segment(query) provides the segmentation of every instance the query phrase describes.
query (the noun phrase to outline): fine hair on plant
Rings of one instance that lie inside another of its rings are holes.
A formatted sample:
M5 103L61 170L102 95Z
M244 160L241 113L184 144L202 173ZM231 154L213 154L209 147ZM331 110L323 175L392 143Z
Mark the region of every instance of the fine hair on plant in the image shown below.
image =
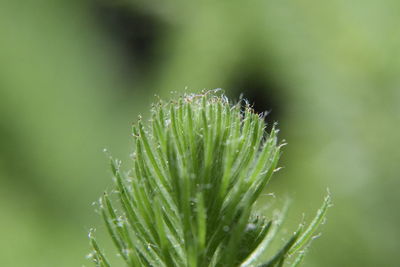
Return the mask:
M165 102L161 100L154 104L151 111L151 119L145 124L140 117L132 130L135 145L132 166L128 173L122 172L120 161L111 158L111 167L115 182L112 194L106 193L99 199L99 209L107 230L122 260L129 266L183 267L246 266L298 266L304 257L304 251L314 236L317 228L323 220L330 202L329 193L313 220L307 226L303 223L267 261L260 256L272 249L271 242L276 238L279 226L283 219L283 212L276 218L268 218L254 210L254 204L267 185L277 166L283 144L278 141L276 125L267 133L264 115L257 114L247 102L243 100L233 103L218 89L197 94L186 94L175 100ZM97 267L111 266L91 231L89 235L92 251L90 255Z

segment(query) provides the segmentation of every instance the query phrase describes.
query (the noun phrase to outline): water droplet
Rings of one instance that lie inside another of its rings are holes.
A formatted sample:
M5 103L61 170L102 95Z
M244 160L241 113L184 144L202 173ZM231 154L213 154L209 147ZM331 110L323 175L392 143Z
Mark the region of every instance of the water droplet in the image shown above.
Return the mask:
M246 231L250 231L256 229L256 225L252 223L250 223L246 225Z
M226 224L223 228L223 231L228 232L230 229L231 228L227 225Z
M123 249L122 251L125 255L129 255L131 250L129 249Z
M86 259L90 259L94 257L94 253L92 253L94 252L90 253L86 255Z

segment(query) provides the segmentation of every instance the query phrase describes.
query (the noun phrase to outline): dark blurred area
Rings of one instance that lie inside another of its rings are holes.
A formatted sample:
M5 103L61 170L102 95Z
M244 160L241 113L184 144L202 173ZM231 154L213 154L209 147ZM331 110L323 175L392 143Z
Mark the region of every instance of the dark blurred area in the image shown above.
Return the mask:
M279 122L281 138L287 141L281 163L284 169L276 175L266 193L273 192L279 197L291 195L292 205L287 227L290 232L302 218L309 219L320 205L328 187L333 194L334 205L329 212L327 222L321 229L322 235L309 250L304 266L398 266L397 257L400 216L397 205L400 201L399 187L400 59L399 11L400 2L392 0L335 1L208 1L197 3L178 0L170 2L133 0L65 1L1 1L0 6L0 239L0 266L92 266L85 256L89 251L87 232L92 225L105 232L92 204L107 189L111 189L111 176L104 147L113 155L124 160L127 169L131 150L130 127L139 114L147 115L155 94L165 98L171 98L182 92L198 92L203 89L221 88L233 99L238 99L241 93L260 112L268 111L267 123Z

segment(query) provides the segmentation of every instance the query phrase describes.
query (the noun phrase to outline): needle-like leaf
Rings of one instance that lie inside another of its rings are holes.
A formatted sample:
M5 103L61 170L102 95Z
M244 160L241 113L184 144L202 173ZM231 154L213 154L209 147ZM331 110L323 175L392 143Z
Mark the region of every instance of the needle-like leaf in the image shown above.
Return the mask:
M135 151L130 176L123 174L120 170L120 162L111 158L111 167L115 183L114 195L105 193L99 202L101 214L109 234L119 253L128 266L181 267L207 267L256 266L261 255L265 253L278 231L283 219L266 218L254 211L254 204L265 188L272 175L276 171L282 145L278 141L278 131L275 126L267 134L264 117L256 114L249 104L241 102L233 104L220 92L215 90L197 94L185 95L176 101L158 103L153 105L151 119L148 124L139 121L133 128ZM287 257L293 254L298 254L302 260L301 248L308 243L313 234L324 218L330 202L328 197L317 215L308 227L299 229L268 262L260 265L266 267L283 266ZM92 259L98 267L111 267L91 233L90 241L93 248Z

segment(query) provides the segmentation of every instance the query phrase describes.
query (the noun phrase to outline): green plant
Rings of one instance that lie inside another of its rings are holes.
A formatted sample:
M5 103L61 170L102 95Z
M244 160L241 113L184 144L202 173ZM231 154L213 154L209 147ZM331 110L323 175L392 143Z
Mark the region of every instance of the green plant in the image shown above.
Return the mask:
M243 101L232 105L225 96L215 91L209 91L198 95L185 95L178 100L165 103L160 101L153 106L151 119L148 127L142 126L141 118L133 128L133 135L135 139L135 153L133 157L133 172L125 177L121 173L119 161L111 159L112 172L115 178L116 195L121 211L116 211L114 203L106 192L99 202L99 207L109 233L122 258L130 266L283 266L286 257L297 254L292 266L297 266L305 254L300 250L311 238L324 217L330 201L329 195L325 200L322 207L307 228L302 224L277 253L267 262L260 262L260 255L266 251L274 238L282 219L269 220L253 211L253 205L276 170L282 144L278 144L276 127L266 134L264 118L254 112L249 104L242 105ZM97 266L111 266L91 233L89 238L93 248L92 257Z

